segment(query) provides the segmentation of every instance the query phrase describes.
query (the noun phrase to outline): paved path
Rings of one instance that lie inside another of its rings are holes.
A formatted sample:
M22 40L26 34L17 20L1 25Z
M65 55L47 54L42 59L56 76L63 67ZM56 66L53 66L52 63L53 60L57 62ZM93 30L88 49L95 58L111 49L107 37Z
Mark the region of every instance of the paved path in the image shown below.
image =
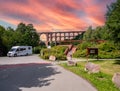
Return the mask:
M10 57L12 58L4 57L0 57L0 91L97 91L94 87L90 85L87 81L72 73L59 66L49 62L47 62L41 59L36 55L32 55L34 56L16 57Z

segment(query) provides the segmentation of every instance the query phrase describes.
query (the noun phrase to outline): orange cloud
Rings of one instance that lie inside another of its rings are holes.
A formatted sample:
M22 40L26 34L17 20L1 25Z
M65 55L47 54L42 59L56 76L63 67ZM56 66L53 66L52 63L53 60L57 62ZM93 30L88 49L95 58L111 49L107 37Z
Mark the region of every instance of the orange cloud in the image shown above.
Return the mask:
M115 0L112 0L73 0L54 0L54 3L53 0L34 0L14 1L14 2L10 0L2 0L0 4L0 17L2 18L1 20L8 22L14 25L16 25L21 22L27 23L32 23L37 30L38 31L54 31L51 29L58 29L62 31L66 31L63 29L84 29L89 26L91 25L95 27L96 26L100 25L104 25L105 19L104 14L105 16L106 9L106 5L113 1Z

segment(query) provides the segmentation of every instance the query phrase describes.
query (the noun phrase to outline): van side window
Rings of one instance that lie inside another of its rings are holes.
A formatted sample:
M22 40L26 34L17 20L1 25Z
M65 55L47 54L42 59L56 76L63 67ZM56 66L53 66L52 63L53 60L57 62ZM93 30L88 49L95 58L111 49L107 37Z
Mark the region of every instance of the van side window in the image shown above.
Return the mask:
M26 50L26 48L20 48L20 51L22 51Z
M32 48L28 47L29 50Z
M20 51L23 51L22 47L21 49L20 47Z
M18 51L19 51L19 49L15 50Z

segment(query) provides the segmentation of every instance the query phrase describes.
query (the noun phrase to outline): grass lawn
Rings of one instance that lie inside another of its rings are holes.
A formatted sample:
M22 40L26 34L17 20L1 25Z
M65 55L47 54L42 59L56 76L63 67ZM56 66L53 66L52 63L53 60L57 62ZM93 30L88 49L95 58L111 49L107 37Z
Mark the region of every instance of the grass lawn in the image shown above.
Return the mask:
M99 90L97 91L120 91L120 89L116 88L114 84L112 82L112 77L115 72L120 72L120 60L116 61L118 60L108 60L102 61L98 60L100 61L90 61L96 64L99 64L101 67L101 72L93 74L88 74L85 70L84 72L84 67L86 63L87 62L78 62L78 65L76 66L67 66L67 64L60 64L60 65L76 74L82 77L87 80L94 86Z

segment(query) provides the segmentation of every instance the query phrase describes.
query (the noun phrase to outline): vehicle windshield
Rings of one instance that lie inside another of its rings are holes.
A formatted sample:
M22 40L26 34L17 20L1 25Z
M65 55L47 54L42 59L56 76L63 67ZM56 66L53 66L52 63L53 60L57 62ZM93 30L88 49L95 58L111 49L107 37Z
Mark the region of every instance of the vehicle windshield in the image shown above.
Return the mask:
M17 49L13 48L11 49L9 50L11 51L15 51Z

